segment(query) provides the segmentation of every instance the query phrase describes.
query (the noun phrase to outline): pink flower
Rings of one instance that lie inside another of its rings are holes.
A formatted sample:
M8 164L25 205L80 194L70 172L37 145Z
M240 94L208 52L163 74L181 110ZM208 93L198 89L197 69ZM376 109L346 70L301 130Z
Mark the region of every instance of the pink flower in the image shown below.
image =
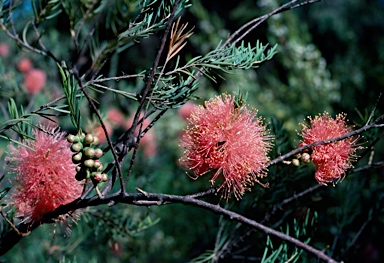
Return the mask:
M34 130L35 140L26 140L24 142L29 148L20 145L16 147L12 145L9 148L9 156L8 158L10 171L16 174L15 181L15 190L11 197L16 207L19 216L25 217L26 221L39 221L45 213L52 211L61 205L69 203L79 197L82 191L82 186L75 178L76 171L75 170L76 165L72 163L72 155L69 144L66 140L64 134L52 128L45 128L50 134L44 132L38 129Z
M266 176L266 172L265 165L269 159L267 154L271 146L271 138L262 122L261 118L254 118L256 112L249 110L244 106L239 108L235 106L235 101L233 97L229 95L218 96L205 103L205 106L197 106L188 119L189 126L181 139L181 145L185 150L181 162L185 167L193 171L197 177L211 171L215 172L211 180L212 184L220 177L223 177L223 182L219 189L224 197L228 199L232 191L237 199L241 198L245 191L256 182L260 183L257 178Z
M346 169L353 167L351 163L355 158L355 153L358 148L354 146L358 138L354 137L350 137L343 140L332 143L319 145L312 148L311 158L316 165L315 179L321 184L325 185L328 183L334 182L335 179L340 180L345 174ZM301 135L303 139L300 145L301 146L324 140L342 136L350 132L351 128L347 126L345 119L347 115L343 114L338 114L334 120L327 112L322 115L317 116L313 119L309 116L310 124L309 126L303 123L301 124L302 128L302 133Z
M39 69L32 69L26 73L24 77L24 84L26 88L31 94L35 94L41 91L44 86L45 86L46 82L46 73L43 71Z
M105 133L101 125L99 125L95 128L89 129L89 133L90 133L98 137L100 145L101 144L103 144L107 142L107 138ZM110 138L111 134L112 136L113 130L109 122L105 121L104 120L104 124L107 132Z
M20 72L25 73L29 71L32 67L32 61L28 58L22 58L17 64L17 68Z

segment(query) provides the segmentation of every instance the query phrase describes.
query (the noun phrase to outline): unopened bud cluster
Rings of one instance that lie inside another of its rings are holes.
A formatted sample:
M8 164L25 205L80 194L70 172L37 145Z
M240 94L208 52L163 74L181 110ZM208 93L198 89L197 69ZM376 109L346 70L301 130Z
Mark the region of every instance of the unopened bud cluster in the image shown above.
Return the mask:
M95 148L93 147L99 144L99 138L90 134L85 134L84 133L77 135L73 135L71 134L67 136L67 141L73 144L71 146L71 151L74 152L72 159L73 163L77 164L76 171L76 179L80 181L86 178L88 179L91 178L95 182L107 181L109 175L102 173L103 169L103 166L99 159L103 156L103 151L99 148Z
M300 162L307 163L309 163L311 160L311 155L309 153L305 152L304 153L296 155L291 161L285 162L286 164L290 164L297 167L300 166Z

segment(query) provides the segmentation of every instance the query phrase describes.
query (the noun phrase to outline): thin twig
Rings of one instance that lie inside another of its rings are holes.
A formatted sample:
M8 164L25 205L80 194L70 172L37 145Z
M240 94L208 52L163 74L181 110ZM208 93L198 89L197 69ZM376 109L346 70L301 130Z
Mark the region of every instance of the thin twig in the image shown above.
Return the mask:
M276 205L275 204L271 212L266 214L264 218L261 222L262 223L263 223L269 220L272 215L273 215L279 210L283 209L283 206L289 203L302 197L307 194L312 192L323 186L324 185L318 184L317 184L297 194L294 194L293 196L283 200L283 201Z
M352 169L348 171L348 174L355 173L370 169L375 168L379 168L384 167L384 161L379 161L381 162L377 162L373 163L360 167Z
M375 111L382 95L382 94L381 92L376 100L375 104L367 121L365 125L368 125L372 118L373 118L374 114Z
M315 0L305 1L305 2L294 5L298 0L292 0L269 13L265 15L252 20L249 22L245 24L236 31L225 41L221 47L222 48L223 48L228 45L233 39L232 46L234 45L243 39L247 35L256 28L262 23L270 17L277 14L296 8L305 5L307 5L312 3L322 1L320 0ZM249 26L251 26L250 28L246 30L243 34L235 39L235 36L239 35L239 34Z
M351 242L346 249L344 253L345 254L350 250L352 246L356 243L357 239L358 239L365 228L372 219L373 218L368 218L362 225L356 234Z
M0 208L0 213L1 215L11 227L18 235L24 237L28 236L31 232L32 231L25 232L27 233L20 232L12 222L6 217L1 209Z
M147 81L144 89L142 93L142 97L134 116L132 125L128 133L128 139L134 137L134 133L138 125L139 119L145 103L147 101L147 97L151 86L155 78L155 74L159 63L160 63L160 59L163 53L165 45L167 41L168 37L174 18L177 8L179 4L180 0L176 0L173 5L173 7L165 30L161 40L161 44L159 48L155 59L153 64L152 69ZM136 157L137 151L137 147L134 147L134 151L131 160L131 168L133 165ZM130 169L127 174L127 178L129 178L132 171L132 169ZM140 124L139 133L141 133L142 124Z

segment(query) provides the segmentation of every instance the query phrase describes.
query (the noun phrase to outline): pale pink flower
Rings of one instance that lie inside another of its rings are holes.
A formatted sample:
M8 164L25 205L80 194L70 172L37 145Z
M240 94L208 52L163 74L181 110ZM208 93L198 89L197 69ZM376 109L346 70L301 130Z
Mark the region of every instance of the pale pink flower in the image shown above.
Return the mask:
M114 108L111 108L107 111L106 116L108 120L113 126L118 127L120 126L124 126L125 121L125 117L124 116L118 109Z
M211 171L213 172L213 176L211 180L212 184L220 177L223 177L223 182L219 188L223 196L228 199L232 191L237 199L241 198L245 191L256 182L260 183L257 178L266 176L265 164L269 161L267 154L271 146L271 137L262 122L261 118L255 118L256 111L248 110L246 106L238 107L235 104L235 99L229 95L222 95L205 102L205 106L197 106L188 119L189 126L181 139L181 145L185 150L181 162L185 167L193 171L197 177Z
M9 44L4 43L0 43L0 57L7 57L9 54L10 49L8 45Z
M327 184L341 179L345 174L346 169L353 167L352 162L355 158L355 152L359 148L355 146L358 137L351 137L332 143L319 145L312 148L312 152L311 156L312 160L316 165L315 179L321 184ZM339 137L351 132L351 128L346 125L346 114L338 114L334 120L327 112L323 114L317 116L313 119L309 116L310 124L301 123L302 129L301 135L303 139L299 146L301 146L328 139Z
M194 108L198 106L189 101L188 102L181 106L178 110L178 114L182 119L186 120L190 117L191 113L196 109Z
M32 222L39 221L45 213L52 211L60 206L71 202L80 196L82 191L82 185L75 178L76 171L75 169L76 165L72 163L70 146L66 139L64 134L55 129L42 127L47 130L50 134L44 132L38 129L34 130L35 140L25 140L24 144L31 148L20 145L16 147L12 145L9 148L9 155L8 159L10 171L16 174L15 181L14 191L11 196L19 215Z
M35 94L41 91L44 86L45 86L46 82L46 73L40 69L30 69L24 76L24 81L23 83L26 88L31 94Z

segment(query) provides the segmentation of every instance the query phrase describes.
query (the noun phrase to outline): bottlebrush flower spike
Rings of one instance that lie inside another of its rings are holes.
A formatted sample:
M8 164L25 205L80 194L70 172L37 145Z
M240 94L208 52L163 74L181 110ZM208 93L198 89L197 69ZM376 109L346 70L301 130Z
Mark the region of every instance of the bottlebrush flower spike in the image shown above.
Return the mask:
M312 160L316 165L315 179L321 184L327 184L342 179L345 174L345 170L352 167L352 161L356 159L355 152L359 148L355 146L358 137L350 137L343 140L332 143L320 145L313 147L311 156ZM339 137L351 132L351 128L346 125L346 114L338 114L334 120L326 111L324 114L317 116L313 119L309 117L310 122L309 126L304 123L301 124L302 128L302 133L301 135L303 139L299 146L303 146L309 144L319 141Z
M240 199L246 190L256 182L260 183L257 178L266 176L265 164L269 161L267 154L271 146L271 137L262 122L261 118L255 118L256 111L249 110L243 105L238 105L233 97L229 95L222 95L205 102L205 106L199 106L194 109L188 119L189 125L181 139L181 145L184 149L184 155L180 160L183 166L193 171L196 176L198 177L210 171L214 172L211 181L213 185L219 177L223 177L223 183L219 188L224 198L229 199L232 190L237 199Z
M72 164L70 146L66 139L64 134L56 129L41 127L50 133L46 133L39 129L34 130L35 140L27 140L23 142L32 149L20 145L16 147L12 145L9 148L9 156L7 159L10 171L16 174L14 191L11 197L15 205L18 212L18 216L24 217L26 221L34 222L41 220L42 216L46 213L54 210L61 205L66 204L74 200L81 195L82 190L82 186L75 178L76 171L75 169L76 165Z

